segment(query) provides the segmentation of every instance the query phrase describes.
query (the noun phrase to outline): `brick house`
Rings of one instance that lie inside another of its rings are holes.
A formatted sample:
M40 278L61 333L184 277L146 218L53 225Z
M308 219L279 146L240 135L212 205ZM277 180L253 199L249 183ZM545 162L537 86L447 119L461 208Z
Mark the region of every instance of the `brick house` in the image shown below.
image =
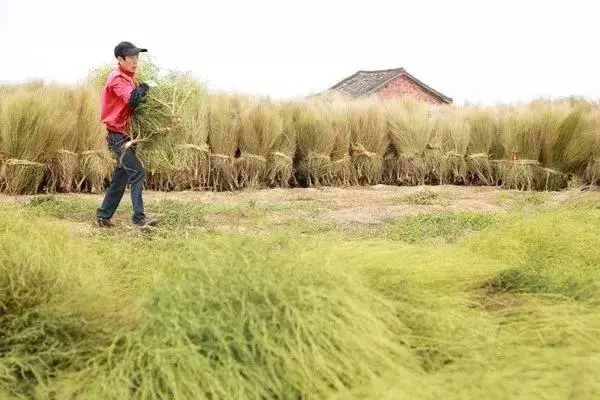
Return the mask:
M384 100L388 99L410 97L430 103L435 104L452 104L453 99L448 97L428 86L410 74L403 67L394 69L369 71L359 71L336 84L329 89L329 91L336 91L354 98L375 95L380 99Z

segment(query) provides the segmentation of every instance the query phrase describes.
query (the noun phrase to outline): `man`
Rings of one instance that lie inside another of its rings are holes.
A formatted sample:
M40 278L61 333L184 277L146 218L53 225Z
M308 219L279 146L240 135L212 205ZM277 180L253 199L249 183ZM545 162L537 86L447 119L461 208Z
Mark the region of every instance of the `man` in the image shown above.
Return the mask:
M114 48L114 53L119 65L109 76L101 95L101 121L106 125L108 147L117 156L117 166L113 173L111 183L106 193L102 204L97 211L97 224L102 227L113 227L112 217L119 205L128 183L130 184L133 209L132 222L139 226L154 226L157 221L145 215L142 194L143 186L146 175L143 167L136 155L135 149L127 143L131 141L129 134L129 123L132 112L149 90L148 84L144 83L138 85L135 78L139 53L148 51L137 47L129 42L121 42Z

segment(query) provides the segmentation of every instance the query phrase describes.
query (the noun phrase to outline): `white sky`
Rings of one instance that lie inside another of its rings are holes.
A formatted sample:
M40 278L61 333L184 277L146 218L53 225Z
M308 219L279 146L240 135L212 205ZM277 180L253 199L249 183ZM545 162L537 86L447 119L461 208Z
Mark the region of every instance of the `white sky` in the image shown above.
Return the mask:
M323 0L275 1L253 0L184 1L98 0L0 0L0 82L17 82L36 77L65 83L82 79L92 67L114 60L112 53L115 44L124 39L147 49L161 67L191 71L214 90L233 90L276 97L301 97L324 90L359 69L379 69L403 67L418 78L461 104L465 101L485 103L526 101L539 96L555 97L573 95L600 99L600 7L595 0L492 0L331 1Z

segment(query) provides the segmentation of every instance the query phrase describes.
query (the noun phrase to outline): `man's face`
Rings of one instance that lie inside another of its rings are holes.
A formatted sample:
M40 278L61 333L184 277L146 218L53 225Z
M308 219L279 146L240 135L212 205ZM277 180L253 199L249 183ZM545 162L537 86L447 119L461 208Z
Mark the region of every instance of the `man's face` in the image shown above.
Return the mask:
M134 55L132 56L118 57L119 65L122 67L126 70L130 72L135 73L137 68L138 59L138 55Z

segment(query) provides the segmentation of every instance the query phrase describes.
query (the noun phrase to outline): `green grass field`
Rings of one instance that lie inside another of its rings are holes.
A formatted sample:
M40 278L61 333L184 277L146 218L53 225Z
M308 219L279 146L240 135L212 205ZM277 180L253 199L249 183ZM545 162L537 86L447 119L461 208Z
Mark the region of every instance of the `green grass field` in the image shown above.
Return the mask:
M558 204L549 202L545 195L499 191L492 200L505 204L502 213L448 209L456 200L436 191L409 195L394 200L395 207L432 207L426 212L411 212L359 230L328 217L335 207L302 200L268 204L259 201L229 202L187 202L171 199L147 201L147 208L161 216L162 226L148 233L129 226L129 198L117 215L120 226L113 230L96 229L91 224L98 198L81 196L41 196L15 202L0 202L0 398L13 399L391 399L600 399L600 204L594 196Z

